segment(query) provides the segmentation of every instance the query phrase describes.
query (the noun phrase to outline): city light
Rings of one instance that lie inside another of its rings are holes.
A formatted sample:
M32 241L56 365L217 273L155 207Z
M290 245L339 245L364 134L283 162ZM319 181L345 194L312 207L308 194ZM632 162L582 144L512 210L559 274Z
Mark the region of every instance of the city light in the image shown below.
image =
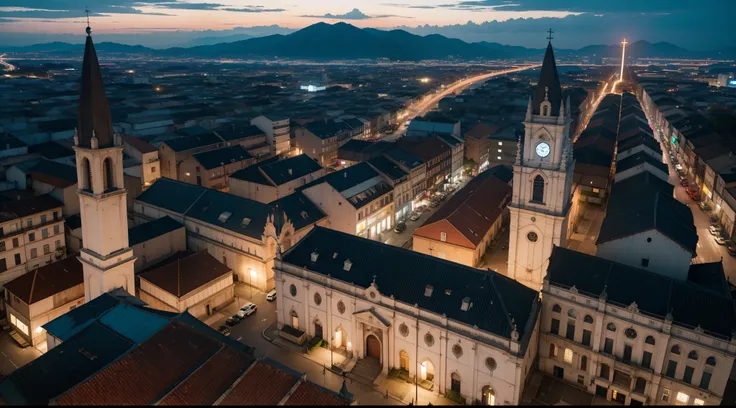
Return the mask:
M155 89L158 93L159 91L160 93L161 89L160 87L156 87Z
M430 82L431 79L427 77L422 77L424 78L420 78L419 81L423 83L427 83Z
M126 73L132 74L135 73L135 70L129 69L131 70L127 70Z

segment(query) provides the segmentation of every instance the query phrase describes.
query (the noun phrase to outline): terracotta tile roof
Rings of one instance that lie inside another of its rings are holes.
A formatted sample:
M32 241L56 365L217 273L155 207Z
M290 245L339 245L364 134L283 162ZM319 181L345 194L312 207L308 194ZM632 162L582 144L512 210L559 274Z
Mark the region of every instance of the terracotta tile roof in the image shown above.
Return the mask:
M70 256L60 261L52 263L20 276L13 280L4 284L6 289L21 300L29 305L47 298L77 285L83 285L84 281L82 266L81 262L74 256Z
M157 405L212 405L248 368L255 360L245 353L236 349L228 347L220 350L210 359L160 401Z
M199 288L223 276L232 272L230 268L221 263L213 257L207 251L203 251L177 261L169 263L160 267L141 274L140 278L178 297L182 297Z
M132 351L59 397L56 401L59 405L148 405L157 401L176 383L183 380L200 365L214 354L222 344L212 337L192 329L179 322L172 322Z
M225 397L218 405L277 405L294 386L300 378L296 373L290 373L264 361L258 361L242 378Z
M310 382L302 382L292 394L288 398L284 405L289 406L301 406L305 405L314 406L345 406L350 405L350 402L344 398L341 398L338 394L318 386Z
M495 222L502 214L511 198L512 189L509 184L511 173L510 168L503 166L497 166L482 173L476 177L454 195L421 226L414 231L413 235L441 242L441 232L446 232L446 243L473 249L477 247Z

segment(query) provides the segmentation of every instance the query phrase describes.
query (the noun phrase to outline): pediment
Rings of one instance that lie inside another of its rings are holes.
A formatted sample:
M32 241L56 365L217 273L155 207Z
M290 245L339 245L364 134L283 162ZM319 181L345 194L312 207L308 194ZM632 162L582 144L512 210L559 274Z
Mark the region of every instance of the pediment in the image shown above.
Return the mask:
M380 327L386 329L391 326L391 322L387 319L378 314L372 306L370 309L363 310L354 312L353 315L358 319Z

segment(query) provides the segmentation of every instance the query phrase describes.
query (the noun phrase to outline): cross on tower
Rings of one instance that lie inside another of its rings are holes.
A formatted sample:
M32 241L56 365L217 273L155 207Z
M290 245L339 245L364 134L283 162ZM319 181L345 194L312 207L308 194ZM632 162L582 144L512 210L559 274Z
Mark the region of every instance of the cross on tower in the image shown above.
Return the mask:
M374 274L373 277L373 284L375 284L377 275Z
M91 30L89 18L89 8L85 6L85 10L87 22L87 26L86 31L88 35L91 35Z
M547 39L551 42L551 41L553 38L553 31L551 28L547 31L548 33Z

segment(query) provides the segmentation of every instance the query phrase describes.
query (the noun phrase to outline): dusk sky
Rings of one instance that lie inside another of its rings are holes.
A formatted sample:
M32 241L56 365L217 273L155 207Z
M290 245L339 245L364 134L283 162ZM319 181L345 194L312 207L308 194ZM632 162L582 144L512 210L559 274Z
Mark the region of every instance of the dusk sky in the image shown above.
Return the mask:
M543 31L551 25L557 32L557 46L570 48L599 43L615 43L625 36L633 40L668 41L690 49L709 50L727 47L736 35L728 10L732 0L622 0L618 1L596 0L430 0L315 0L310 1L278 0L0 0L0 44L11 45L67 39L64 34L77 35L84 30L84 7L89 4L95 34L120 42L165 45L156 43L156 37L172 31L206 31L202 36L235 33L234 28L277 25L285 28L298 29L320 21L333 22L344 21L360 27L392 28L399 27L422 35L437 33L470 41L491 41L514 45L540 47L544 39Z

